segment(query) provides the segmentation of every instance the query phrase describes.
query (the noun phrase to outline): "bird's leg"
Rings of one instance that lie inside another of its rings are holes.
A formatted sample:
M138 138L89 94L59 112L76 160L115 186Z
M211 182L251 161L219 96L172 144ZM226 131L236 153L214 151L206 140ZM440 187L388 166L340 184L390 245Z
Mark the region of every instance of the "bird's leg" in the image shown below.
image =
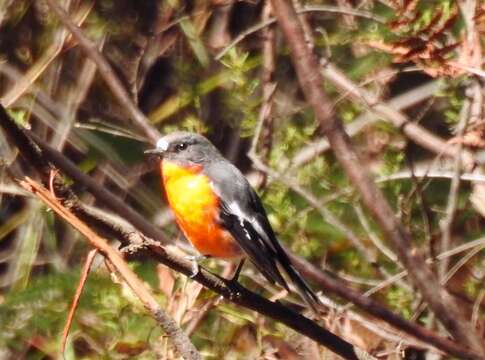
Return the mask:
M200 271L199 262L209 258L209 256L198 254L200 255L189 255L185 257L187 260L191 261L192 269L191 268L191 273L189 276L190 278L194 278L199 272Z
M231 282L238 282L238 279L245 262L245 258L241 259L237 266L237 267L231 279Z
M244 258L239 261L239 262L232 277L230 279L228 284L227 284L231 292L229 296L229 299L233 300L241 296L240 290L241 286L238 282L238 279L245 262L245 258Z

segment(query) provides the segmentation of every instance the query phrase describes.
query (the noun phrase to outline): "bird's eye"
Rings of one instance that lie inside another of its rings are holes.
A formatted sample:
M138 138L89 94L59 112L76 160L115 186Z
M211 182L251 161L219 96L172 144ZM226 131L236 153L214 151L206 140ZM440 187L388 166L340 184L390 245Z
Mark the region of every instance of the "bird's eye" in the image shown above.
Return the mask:
M175 145L175 149L176 151L180 151L185 150L188 146L188 144L186 143L179 143Z

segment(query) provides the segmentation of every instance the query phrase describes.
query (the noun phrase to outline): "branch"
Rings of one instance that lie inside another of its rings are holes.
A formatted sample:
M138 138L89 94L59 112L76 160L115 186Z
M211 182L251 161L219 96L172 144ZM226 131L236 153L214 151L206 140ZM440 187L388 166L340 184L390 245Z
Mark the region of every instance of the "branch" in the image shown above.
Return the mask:
M418 124L410 121L406 115L398 110L391 104L383 102L376 102L373 95L364 89L362 89L351 80L336 66L326 59L322 63L323 66L318 67L324 78L331 82L342 91L369 107L369 111L379 117L388 120L396 127L402 130L405 135L417 144L428 150L438 154L444 153L448 157L455 157L457 153L456 146L448 146L444 140L427 130ZM265 28L275 23L276 19L271 18L253 26L239 34L228 46L215 56L215 60L220 60L229 50L250 35ZM366 13L351 13L338 7L328 6L306 6L301 10L297 10L297 14L302 14L315 11L326 11L366 17ZM464 162L468 167L472 167L474 162L473 154L467 152L463 152ZM316 145L316 151L325 151L328 147L326 143ZM307 161L305 157L313 157L319 154L311 154L300 155L303 157L302 162ZM373 20L379 22L384 22L383 19L374 18ZM298 163L299 159L294 159Z
M300 272L311 280L320 285L323 290L336 294L342 298L353 303L370 314L387 322L397 328L421 340L427 341L435 347L452 355L468 359L481 359L480 356L445 338L438 336L432 332L416 324L410 322L395 314L374 300L355 291L345 286L343 282L329 275L305 260L288 252ZM27 131L19 129L0 107L0 124L15 142L21 153L38 172L43 173L50 171L50 167L46 159L52 162L77 183L82 185L95 196L98 201L119 214L126 220L135 225L137 217L133 218L132 212L138 216L127 204L122 202L108 190L98 185L88 176L83 173L65 156L41 142L42 154L31 147L35 146L25 134ZM147 251L147 255L168 266L187 275L192 273L191 263L179 258L174 252L160 246L160 242L147 239L141 241L142 237L131 228L125 229L119 224L115 225L92 215L92 211L87 214L85 208L78 204L72 209L77 216L103 230L111 236L117 238L126 246L135 245L134 248ZM231 291L221 282L222 280L203 270L201 279L194 279L210 289L224 296L231 296ZM162 232L151 224L146 224L153 229L149 232ZM60 190L58 194L67 192L65 190ZM261 313L265 316L264 309ZM34 135L30 131L28 135ZM42 169L47 166L47 170ZM208 278L203 276L207 274Z
M143 304L171 340L175 348L184 359L189 359L198 360L202 358L188 337L172 318L168 316L159 305L146 286L128 266L119 253L110 246L107 240L100 237L94 231L60 203L54 195L41 185L28 177L26 177L19 183L23 188L31 192L60 216L86 237L91 244L97 249L111 262L134 293Z
M308 102L313 108L316 118L320 123L322 130L327 137L337 159L354 185L359 190L363 202L374 215L386 236L393 244L396 252L402 263L408 271L413 282L420 290L425 300L443 324L457 340L485 357L485 350L482 342L474 332L467 320L450 294L440 285L435 276L426 265L422 256L417 249L413 247L410 235L398 221L382 193L373 182L367 170L361 166L362 163L351 145L350 139L343 129L341 121L336 117L331 101L323 90L323 79L319 71L320 65L314 55L306 45L302 28L297 15L290 2L285 0L272 0L273 9L279 25L287 42L301 88Z
M380 105L394 110L389 113L397 119L402 118L401 111L427 99L444 87L439 81L432 81L421 85L395 97L384 103ZM309 162L316 157L328 150L330 147L326 138L321 138L301 148L291 160L291 168L297 168ZM359 116L344 128L349 136L353 137L365 128L382 119L380 115L371 109ZM345 90L347 94L350 93L352 82L342 82L341 90ZM352 89L358 89L353 93L357 94L360 92L359 88L356 84ZM410 126L415 126L421 128L418 124L410 123ZM328 81L332 81L332 77L328 77ZM442 141L443 145L446 146L446 142ZM427 150L432 150L429 146ZM364 98L361 95L359 99ZM322 76L325 76L325 71Z
M200 271L193 277L192 262L182 258L172 250L167 247L163 247L159 242L142 236L137 237L145 239L139 245L139 249L145 249L147 254L159 262L187 276L238 305L248 308L282 323L305 336L310 338L346 359L356 360L368 356L364 351L356 347L329 331L321 327L315 322L303 316L278 302L272 302L250 291L239 284L219 277L200 267ZM15 142L21 154L29 163L33 167L40 172L44 179L48 181L50 171L52 167L43 156L36 146L23 130L19 129L0 105L0 124L8 134L10 139ZM73 212L78 211L82 216L88 216L75 198L71 197L65 201L69 202ZM55 180L54 188L60 187L59 195L73 192L65 185ZM125 245L130 245L129 237L126 233L122 238L117 238ZM101 225L105 228L108 224L104 220ZM107 252L103 246L100 251ZM94 222L100 219L90 218ZM121 231L113 227L113 231ZM76 214L79 219L80 214Z
M137 127L142 130L149 140L154 143L160 138L160 134L156 128L151 125L149 121L135 104L122 83L109 63L99 51L94 43L84 35L80 28L70 19L69 15L57 2L57 0L46 0L49 6L56 14L60 20L78 42L81 48L85 53L97 66L100 74L122 107L124 107Z
M399 129L410 139L417 144L430 151L437 154L442 154L453 159L459 152L456 146L450 145L445 141L416 123L412 122L406 115L388 104L384 102L376 102L373 96L367 90L360 88L356 85L338 68L333 64L324 59L322 66L316 65L321 71L323 78L331 82L340 89L348 93L350 97L360 102L369 107L371 112L391 122L395 127ZM463 151L461 155L463 158L463 163L469 168L473 167L475 159L471 153L467 151Z
M325 5L319 5L315 6L307 5L296 11L301 14L316 12L321 12L336 13L357 16L369 19L379 23L384 24L386 20L370 12L350 9L343 9L339 6ZM215 60L219 60L231 49L246 38L248 36L266 27L273 25L278 20L272 17L257 24L240 33L230 44L223 49L215 56Z
M440 225L442 234L441 241L441 252L448 251L451 244L452 227L455 219L456 210L457 210L461 176L462 165L461 160L461 154L458 153L454 161L454 173L451 181L446 210L445 217L441 220ZM466 98L461 109L460 120L457 127L457 137L462 138L466 131L467 125L469 120L471 103L470 99ZM442 283L443 283L443 279L448 269L449 262L444 260L439 268L439 276ZM458 148L461 152L463 145L461 141L458 144ZM481 91L479 87L477 91Z
M465 349L462 345L440 336L425 328L407 320L388 309L372 298L368 295L363 295L357 291L344 285L342 280L337 277L333 276L322 271L307 261L299 257L290 254L291 259L299 271L303 276L319 285L324 291L333 293L364 310L369 314L390 324L394 327L411 335L421 341L430 344L439 349L459 358L470 359L483 359L483 357L471 351ZM404 271L382 283L388 284L392 280L394 281L408 274Z
M105 188L100 186L96 181L89 176L79 170L76 165L62 154L51 147L31 131L26 131L29 137L33 138L38 146L41 148L44 156L58 167L73 180L84 185L96 198L99 201L112 209L122 217L130 221L136 228L147 236L163 243L167 243L168 239L162 231L151 224L146 218L142 216L113 194Z
M74 297L69 311L65 325L63 329L61 343L61 354L65 354L66 343L71 327L74 317L77 308L87 279L93 262L95 258L98 253L98 249L91 249L88 254L83 267L78 285L76 289Z

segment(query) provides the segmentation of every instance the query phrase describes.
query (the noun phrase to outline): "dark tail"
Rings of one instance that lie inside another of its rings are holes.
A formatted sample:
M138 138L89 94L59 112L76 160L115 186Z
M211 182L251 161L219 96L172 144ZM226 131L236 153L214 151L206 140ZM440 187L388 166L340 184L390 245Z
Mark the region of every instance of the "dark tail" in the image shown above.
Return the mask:
M291 263L284 265L284 269L297 291L300 296L310 308L311 308L315 315L318 315L321 311L322 303L306 282L301 276Z

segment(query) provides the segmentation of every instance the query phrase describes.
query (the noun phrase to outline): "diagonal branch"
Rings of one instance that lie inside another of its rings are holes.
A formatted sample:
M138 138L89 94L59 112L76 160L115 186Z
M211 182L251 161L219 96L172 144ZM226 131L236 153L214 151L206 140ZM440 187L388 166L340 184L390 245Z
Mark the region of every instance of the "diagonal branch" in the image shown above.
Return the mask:
M103 56L92 41L84 35L80 28L71 20L68 13L58 4L57 0L46 0L49 6L56 14L60 20L78 42L81 48L86 54L97 66L100 74L122 107L124 107L137 127L144 132L145 136L154 144L160 137L158 130L150 124L149 120L145 116L135 104L124 86L107 60Z
M32 193L70 224L86 237L90 243L104 255L114 266L128 285L168 336L179 353L185 359L200 360L201 356L188 337L172 318L170 318L159 305L148 289L132 270L128 266L118 251L117 251L110 246L107 240L102 238L93 231L88 225L83 222L57 200L56 196L41 185L27 176L19 183L23 188Z
M462 166L461 155L457 154L454 161L454 173L451 181L446 210L445 217L440 221L440 225L442 234L440 251L443 252L448 251L451 244L452 229L457 209L460 186ZM471 103L470 99L465 99L461 110L460 119L457 128L457 137L462 138L466 131L467 125L469 120ZM448 270L449 261L445 260L440 264L439 271L439 276L442 283L446 273ZM463 146L462 142L459 142L457 147L461 150Z
M414 283L419 289L430 307L455 339L477 352L485 356L485 350L482 342L478 337L452 297L439 283L436 277L425 263L423 257L412 243L410 235L397 219L382 193L376 186L366 168L364 168L351 143L350 139L343 129L342 124L334 112L333 105L322 87L323 79L319 71L320 66L317 59L305 43L303 30L297 15L289 0L272 0L273 9L279 25L287 42L300 85L307 100L312 107L324 133L327 137L336 157L354 185L359 191L364 203L374 215L388 239L393 243L395 250Z
M455 146L446 143L443 139L427 130L415 122L411 121L404 113L395 109L392 105L385 102L376 102L373 95L368 91L357 86L336 66L325 59L323 66L320 67L323 78L329 81L346 93L353 99L360 102L369 107L370 113L387 120L395 127L399 129L410 139L415 143L432 152L438 154L442 154L453 159L458 154L463 157L463 163L469 168L473 167L475 160L472 154L468 151L461 151Z
M303 335L308 337L346 359L356 360L370 356L363 351L309 319L278 302L272 302L232 281L221 278L200 267L200 271L193 277L192 262L182 258L175 251L163 246L157 241L141 236L137 239L143 239L139 245L140 251L145 250L146 254L152 257L157 261L189 277L234 303L257 312L284 324ZM39 171L45 181L49 181L49 175L52 165L44 158L42 153L24 131L19 129L0 105L0 125L7 133L10 139L15 142L22 156L28 161L30 166ZM68 204L72 212L76 212L76 218L89 217L76 198L70 197L65 200ZM71 189L57 180L53 183L58 196L72 193ZM96 219L91 216L89 221L100 222L103 229L110 226L105 220ZM125 245L130 245L129 235L125 234L118 239ZM120 232L119 226L112 226L111 233ZM106 249L102 246L99 251L106 253ZM57 185L62 190L57 191Z
M43 153L46 158L60 168L65 173L75 181L83 184L100 202L105 204L112 209L116 209L117 213L124 218L128 219L136 228L146 235L154 239L163 243L169 242L167 238L163 232L155 227L144 217L128 206L125 206L125 202L121 200L106 189L102 187L92 178L79 170L75 164L73 163L62 154L51 147L44 141L37 136L32 132L28 130L28 135L35 140L35 143L41 148Z
M68 37L68 32L64 29L58 29L54 34L51 45L46 50L39 58L26 72L21 78L14 82L12 88L8 90L8 92L2 96L1 101L4 106L10 106L14 103L24 94L30 90L39 77L43 74L45 70L61 52ZM82 4L79 8L73 15L73 23L79 26L84 22L93 8L94 2L87 2Z
M139 216L127 204L122 202L108 190L97 184L90 177L83 173L66 157L61 153L51 148L45 143L39 143L43 152L35 151L34 145L25 134L26 130L20 130L0 107L0 124L15 142L21 153L29 163L34 168L47 179L51 168L47 161L51 162L77 183L82 185L96 197L99 202L104 204L118 214L125 214L123 217L150 238L150 233L159 233L163 237L154 236L157 241L149 240L142 241L138 233L134 233L132 228L126 228L117 223L109 223L87 211L77 200L72 201L66 196L66 206L70 204L74 213L85 221L107 234L120 240L124 246L141 243L138 247L157 261L185 274L192 274L191 265L166 248L160 247L160 241L165 238L162 232L150 223L146 223L152 230L146 232L137 225L137 217L133 217L131 212ZM371 298L362 295L346 286L342 281L335 278L303 259L290 253L298 269L304 275L318 284L325 291L336 294L342 298L353 303L368 313L387 322L395 327L444 351L455 356L468 359L481 359L481 357L450 340L439 336L423 327L408 321L397 315ZM230 292L220 280L207 271L208 279L202 274L200 279L194 279L208 288L224 296L230 296ZM64 189L59 190L57 183L56 194L63 194L68 192ZM34 134L28 131L29 136Z
M365 105L369 108L368 114L363 117L376 116L385 119L401 130L410 139L417 144L428 150L438 154L442 153L448 157L454 158L457 153L457 146L447 146L446 142L438 136L432 133L418 124L412 121L399 109L391 103L376 101L375 97L364 89L362 89L344 74L336 65L325 59L320 69L322 76L333 84L347 95ZM253 26L239 34L230 44L215 56L215 60L220 60L229 50L250 35L267 27L273 25L276 20L275 18L271 18ZM294 160L292 167L297 167L327 149L328 145L326 141L322 140L317 142L308 149L303 149ZM327 11L366 17L367 13L351 13L339 7L329 6L308 6L308 5L296 10L297 14L303 14L315 11ZM472 167L475 161L473 154L464 150L462 154L465 166ZM384 19L378 19L374 18L373 20L379 22L384 22ZM351 127L357 126L358 128L359 124L351 125Z
M98 253L98 249L93 249L89 251L89 252L85 260L78 286L76 290L67 318L62 334L61 345L61 354L65 354L66 343L71 327L74 317L77 308L87 279L92 265L95 258Z

